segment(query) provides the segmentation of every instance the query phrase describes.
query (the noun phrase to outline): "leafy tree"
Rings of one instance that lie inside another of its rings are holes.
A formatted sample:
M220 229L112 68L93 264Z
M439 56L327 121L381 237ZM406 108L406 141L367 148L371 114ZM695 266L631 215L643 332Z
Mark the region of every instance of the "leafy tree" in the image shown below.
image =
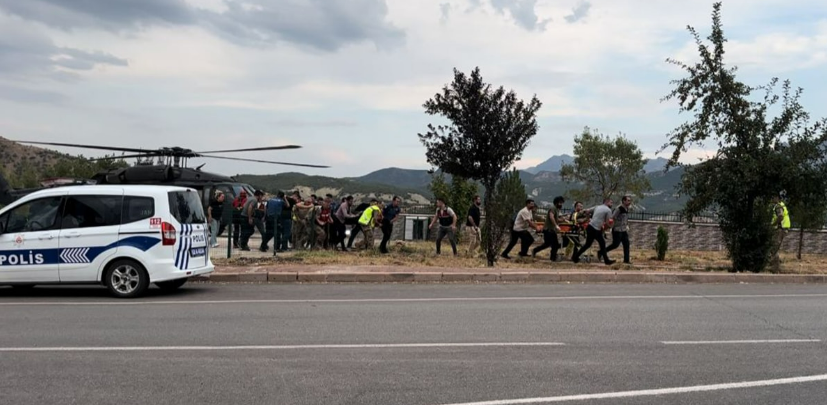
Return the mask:
M36 169L31 166L26 166L22 171L19 176L12 177L11 182L11 186L16 189L35 188L40 185L40 176Z
M827 136L822 135L805 139L793 140L786 148L788 160L784 165L784 178L796 180L789 183L786 190L789 201L788 208L793 222L793 226L798 227L798 244L797 259L801 259L805 234L806 230L820 230L827 222L827 158L825 154L827 147Z
M519 99L513 91L506 91L502 86L496 89L483 81L479 68L475 68L469 76L454 68L454 81L423 105L428 115L439 115L448 120L450 124L435 126L429 123L427 132L418 134L420 140L427 149L426 156L429 163L446 173L467 179L480 181L484 189L484 205L488 213L500 202L493 198L497 183L505 169L511 167L521 156L529 141L537 132L536 114L542 104L535 96L527 103ZM488 265L493 266L497 256L497 247L493 238L485 242ZM483 228L500 226L488 217Z
M76 157L61 159L49 168L43 174L44 177L60 177L89 178L99 172L118 168L129 167L128 163L122 159L117 159L115 155L111 156L106 155L106 159L89 160L81 155Z
M440 198L444 199L447 205L453 209L457 216L458 226L462 226L465 222L474 196L478 193L477 183L458 176L452 176L450 183L446 181L445 176L442 172L431 173L432 179L429 188L435 198Z
M636 143L620 135L612 139L586 127L581 134L575 137L574 144L574 150L575 158L572 164L563 165L560 173L562 178L568 182L579 182L583 187L571 191L572 196L577 200L588 201L601 201L607 197L616 198L620 194L631 194L643 198L645 192L652 188L645 174L644 167L647 162Z
M812 139L817 133L823 132L824 122L809 124L809 117L799 102L801 90L792 91L789 82L783 83L781 96L775 93L778 80L774 79L766 86L752 87L738 80L735 75L736 69L724 64L724 36L721 20L721 2L716 2L713 8L711 33L708 38L711 44L704 43L695 29L688 27L697 44L700 60L692 65L669 59L667 61L680 67L688 74L685 78L672 81L677 87L663 100L678 100L680 111L694 114L693 119L681 125L670 133L668 142L662 149L674 148L668 167L677 165L681 154L693 145L713 141L717 143L718 149L715 157L687 169L679 189L690 198L684 211L690 217L708 208L714 208L717 212L724 241L733 264L733 271L763 271L767 266L774 232L770 225L772 217L770 199L782 190L791 188L798 179L785 177L785 166L794 160L783 144L786 140L790 145ZM767 113L775 108L780 113L771 119ZM752 95L757 91L763 91L763 97L757 98Z
M490 207L486 207L486 213L485 224L482 230L482 239L485 246L493 245L495 252L499 252L507 236L509 236L513 218L518 211L525 207L525 201L527 194L525 187L522 181L518 170L513 169L505 174L504 174L497 184L493 197L498 203ZM490 221L491 226L487 226Z

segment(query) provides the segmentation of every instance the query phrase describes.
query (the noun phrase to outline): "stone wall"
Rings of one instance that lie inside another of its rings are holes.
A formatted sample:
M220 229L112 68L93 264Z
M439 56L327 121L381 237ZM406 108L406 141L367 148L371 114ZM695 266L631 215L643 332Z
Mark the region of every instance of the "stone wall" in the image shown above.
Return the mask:
M669 232L669 250L723 251L724 247L720 229L716 224L700 224L690 225L682 223L668 222L638 221L630 221L630 238L633 249L653 249L656 239L658 227L665 227ZM827 230L817 232L808 232L804 234L803 254L827 254ZM793 230L786 236L783 246L783 251L796 252L798 248L799 234L797 230ZM406 222L403 217L394 226L392 240L404 240ZM381 231L377 228L376 235L377 241L381 239ZM437 232L431 232L430 239L435 238ZM541 242L541 237L536 237L537 242ZM416 217L424 217L422 214Z
M640 221L630 221L630 237L633 248L653 248L656 241L657 229L662 226L669 231L669 250L721 251L725 249L719 227L714 224L701 224L689 225L681 223ZM802 253L809 254L822 254L827 253L827 231L820 231L816 232L805 232ZM799 243L799 230L792 230L786 236L782 247L783 251L797 252Z

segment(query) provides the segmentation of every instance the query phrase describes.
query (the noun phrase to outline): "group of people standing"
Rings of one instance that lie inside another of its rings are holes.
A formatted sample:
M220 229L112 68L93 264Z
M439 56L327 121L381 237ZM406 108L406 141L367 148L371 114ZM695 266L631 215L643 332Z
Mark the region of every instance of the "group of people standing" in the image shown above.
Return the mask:
M373 198L368 204L353 205L353 196L348 196L337 202L331 194L321 197L313 195L303 199L297 190L289 195L279 191L274 197L256 189L252 199L242 190L232 202L232 231L233 247L245 251L250 251L249 241L257 230L262 237L258 250L268 252L270 240L274 243L274 252L283 252L294 249L338 249L344 252L352 249L357 235L362 232L364 239L358 246L373 248L373 229L380 226L384 234L379 251L386 253L394 223L398 220L401 209L399 197L394 197L388 206ZM226 196L218 189L208 207L208 217L211 227L211 247L218 247L218 237L226 226L222 221ZM348 240L347 225L353 226Z

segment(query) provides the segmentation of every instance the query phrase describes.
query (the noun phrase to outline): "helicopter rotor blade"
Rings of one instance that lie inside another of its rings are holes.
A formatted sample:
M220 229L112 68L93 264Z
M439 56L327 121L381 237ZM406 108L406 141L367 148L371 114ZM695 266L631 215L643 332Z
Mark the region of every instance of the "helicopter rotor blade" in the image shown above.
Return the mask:
M160 154L154 153L146 153L142 154L125 155L115 156L108 156L96 158L90 158L86 160L90 162L109 160L127 159L132 158L147 158L160 156Z
M283 146L279 146L261 147L241 149L212 151L196 152L196 154L211 153L226 153L241 152L262 151L277 150L298 149L302 146L294 145L285 145Z
M199 153L200 157L212 158L219 159L239 161L243 161L261 163L284 165L304 167L315 168L328 168L331 166L315 165L296 163L284 162L261 160L229 157L206 155Z
M153 151L149 150L132 148L127 148L104 146L94 145L72 144L66 143L44 142L22 141L12 141L23 144L42 145L58 146L78 148L92 149L114 151L121 152L144 153L150 153Z

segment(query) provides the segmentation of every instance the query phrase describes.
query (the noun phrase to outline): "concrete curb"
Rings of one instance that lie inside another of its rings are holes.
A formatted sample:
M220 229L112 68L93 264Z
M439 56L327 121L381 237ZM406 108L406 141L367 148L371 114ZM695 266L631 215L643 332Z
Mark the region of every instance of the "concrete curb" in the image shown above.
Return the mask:
M486 272L350 272L328 273L298 271L294 272L243 273L218 273L207 276L193 277L193 281L220 283L280 283L285 284L308 283L662 283L672 284L709 283L725 284L730 283L761 284L827 284L827 275L756 274L746 273L670 272Z

